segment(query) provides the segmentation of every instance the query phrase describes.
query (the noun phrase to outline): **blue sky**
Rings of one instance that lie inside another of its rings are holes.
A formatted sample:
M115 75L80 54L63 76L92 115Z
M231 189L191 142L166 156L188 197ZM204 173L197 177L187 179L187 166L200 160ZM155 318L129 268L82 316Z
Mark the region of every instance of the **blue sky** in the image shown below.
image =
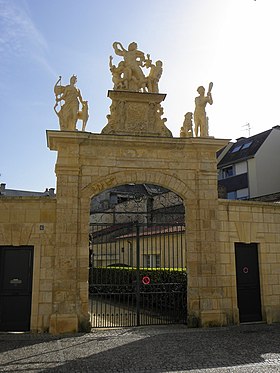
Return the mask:
M279 46L280 26L280 0L131 0L0 0L0 87L1 127L0 144L1 150L0 181L6 183L8 188L43 191L47 187L56 187L54 169L57 154L49 150L46 143L46 129L59 129L53 107L55 102L53 87L60 74L63 84L67 84L72 73L78 76L78 87L89 104L90 117L87 128L89 132L99 133L106 124L106 116L109 112L110 101L107 97L107 91L112 88L111 76L108 65L109 56L113 54L115 64L121 60L113 53L112 42L119 41L126 47L131 41L136 41L140 50L151 55L152 60L163 60L163 74L159 84L160 92L168 94L163 105L168 128L177 137L186 112L194 110L194 99L197 94L196 90L199 85L207 86L210 81L214 81L213 94L214 104L207 108L210 126L210 135L220 138L234 139L248 135L245 125L250 122L252 135L280 124L279 112L280 60Z

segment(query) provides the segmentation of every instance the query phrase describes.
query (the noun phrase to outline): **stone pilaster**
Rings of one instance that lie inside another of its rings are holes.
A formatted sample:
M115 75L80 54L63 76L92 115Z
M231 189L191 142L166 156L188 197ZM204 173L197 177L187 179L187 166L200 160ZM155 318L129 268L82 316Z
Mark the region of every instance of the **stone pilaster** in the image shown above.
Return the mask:
M189 326L214 326L225 325L227 322L227 316L222 304L223 292L223 285L219 274L220 264L220 252L218 210L217 179L216 156L216 152L218 148L215 149L216 140L210 138L201 146L197 147L196 151L197 168L195 180L195 188L196 198L191 200L187 204L186 221L187 266L189 275L188 300Z
M81 235L80 230L80 186L79 143L68 142L62 141L58 146L58 157L56 166L57 184L57 205L56 238L56 251L53 292L53 313L50 320L50 332L54 334L65 332L75 332L85 327L88 314L82 306L82 300L83 296L80 284L80 274L81 258L80 249L81 245L80 240ZM87 278L82 280L86 284Z

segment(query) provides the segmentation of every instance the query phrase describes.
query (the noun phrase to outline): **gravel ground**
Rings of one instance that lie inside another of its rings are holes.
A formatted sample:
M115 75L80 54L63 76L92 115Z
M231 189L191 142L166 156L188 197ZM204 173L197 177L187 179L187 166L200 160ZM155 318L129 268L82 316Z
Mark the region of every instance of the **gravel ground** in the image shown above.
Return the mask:
M46 334L40 334L0 333L0 372L68 372L91 372L95 373L116 372L166 372L221 373L280 372L280 324L267 325L263 323L230 327L202 329L189 329L183 325L156 326L112 329L94 329L91 333L59 336L53 336Z

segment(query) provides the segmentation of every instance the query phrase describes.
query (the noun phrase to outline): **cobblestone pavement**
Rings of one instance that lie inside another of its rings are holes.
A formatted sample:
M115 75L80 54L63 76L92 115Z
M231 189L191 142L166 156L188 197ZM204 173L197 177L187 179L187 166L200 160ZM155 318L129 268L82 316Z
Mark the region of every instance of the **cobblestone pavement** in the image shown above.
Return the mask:
M47 334L16 334L0 333L0 372L76 372L91 372L95 373L118 372L183 372L202 373L261 372L280 372L280 324L267 325L263 324L253 324L232 327L204 329L188 329L183 325L173 325L167 326L124 328L107 330L95 329L92 333L60 336L51 336Z

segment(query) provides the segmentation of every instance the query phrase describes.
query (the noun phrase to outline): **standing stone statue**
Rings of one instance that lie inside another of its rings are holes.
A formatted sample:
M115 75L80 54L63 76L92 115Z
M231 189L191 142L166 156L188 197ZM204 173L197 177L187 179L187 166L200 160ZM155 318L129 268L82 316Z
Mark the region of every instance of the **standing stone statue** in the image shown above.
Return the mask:
M65 86L60 85L61 79L61 75L59 78L54 87L54 91L56 98L56 103L54 107L55 112L59 119L60 129L67 131L72 131L76 130L76 124L78 119L81 119L83 122L82 129L84 132L88 118L88 105L87 101L84 101L81 95L80 90L76 86L77 78L74 74L70 79L70 84ZM64 101L59 111L56 109L60 101ZM80 112L80 105L82 105L82 109Z
M208 91L206 97L205 94L205 88L202 86L198 87L197 91L199 94L199 96L195 98L195 107L194 116L195 130L195 134L196 138L198 136L198 132L200 133L200 137L208 137L208 120L207 120L205 108L208 102L211 106L213 103L213 101L211 92L213 85L212 81L209 85Z
M150 68L150 72L147 78L147 84L148 92L153 93L157 93L159 92L158 83L162 74L163 69L162 68L162 61L158 60L155 64L153 64L149 54L147 54L147 59L145 63L146 68Z
M128 78L129 70L125 68L125 64L122 60L118 65L118 66L113 65L112 60L113 62L113 56L110 56L109 60L109 64L110 70L112 74L112 80L114 84L113 89L116 90L128 89Z

